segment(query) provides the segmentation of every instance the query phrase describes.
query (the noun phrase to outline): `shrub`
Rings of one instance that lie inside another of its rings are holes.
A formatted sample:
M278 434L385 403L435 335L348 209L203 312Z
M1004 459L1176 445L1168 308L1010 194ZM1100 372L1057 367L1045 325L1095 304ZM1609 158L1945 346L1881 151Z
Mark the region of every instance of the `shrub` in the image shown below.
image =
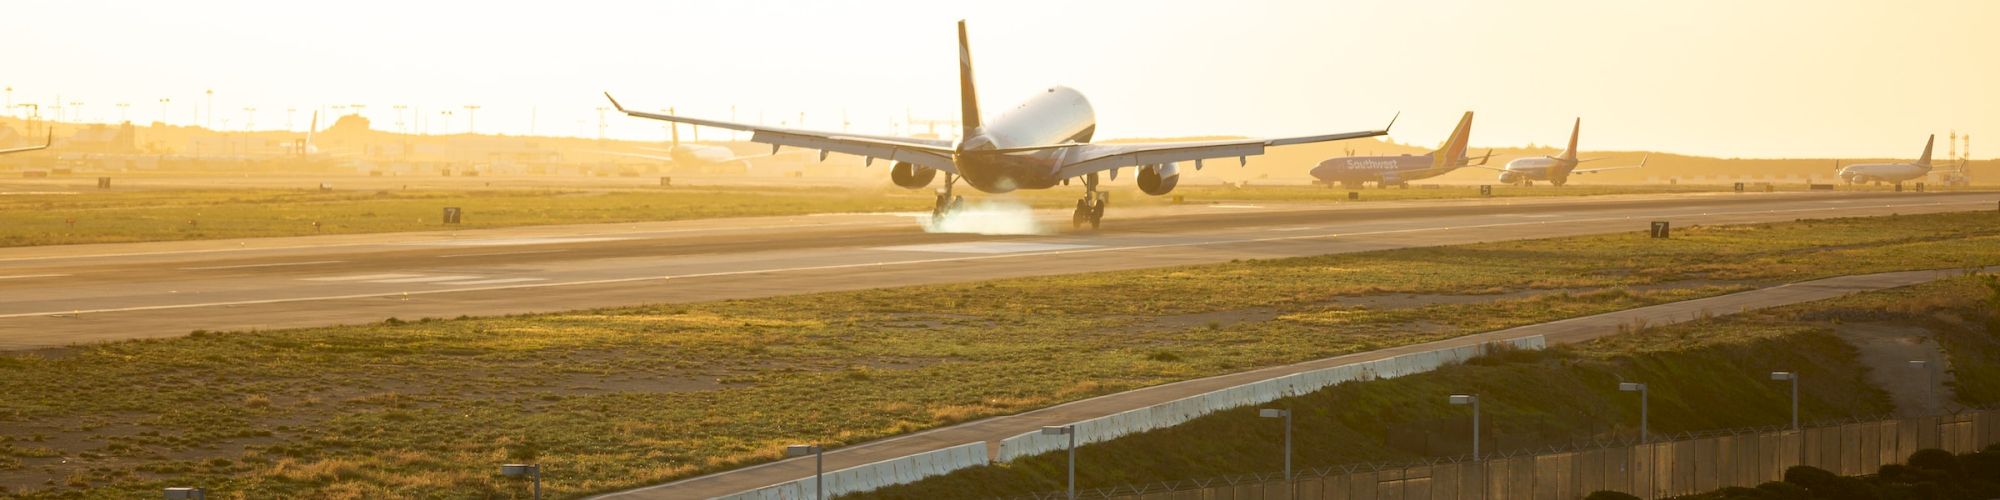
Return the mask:
M1937 471L1953 474L1958 473L1958 462L1956 456L1947 451L1939 449L1923 449L1915 452L1908 459L1909 466L1918 469Z
M1769 496L1764 491L1753 488L1737 487L1725 487L1716 493L1717 497L1723 499L1763 499Z
M1639 497L1629 494L1621 492L1606 490L1601 490L1590 493L1583 500L1640 500Z
M1877 477L1882 481L1902 483L1912 482L1918 480L1919 478L1915 470L1908 466L1900 464L1884 464L1878 468Z
M1796 484L1785 482L1773 481L1758 485L1757 489L1765 492L1768 498L1776 500L1808 500L1811 495L1805 488Z
M1826 470L1810 466L1799 465L1790 467L1785 470L1783 477L1784 482L1800 486L1819 496L1827 496L1840 487L1840 477Z
M1993 481L2000 481L2000 450L1994 450L1989 447L1989 451L1965 455L1959 458L1959 464L1966 477L1977 478L1986 478Z

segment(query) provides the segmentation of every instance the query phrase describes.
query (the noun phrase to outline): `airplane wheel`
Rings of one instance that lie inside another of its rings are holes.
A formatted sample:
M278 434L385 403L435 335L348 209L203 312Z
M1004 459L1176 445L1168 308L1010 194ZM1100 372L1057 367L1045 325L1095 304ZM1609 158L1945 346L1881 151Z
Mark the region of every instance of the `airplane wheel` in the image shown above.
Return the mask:
M1108 196L1101 198L1092 210L1090 221L1091 227L1095 229L1099 228L1108 205Z

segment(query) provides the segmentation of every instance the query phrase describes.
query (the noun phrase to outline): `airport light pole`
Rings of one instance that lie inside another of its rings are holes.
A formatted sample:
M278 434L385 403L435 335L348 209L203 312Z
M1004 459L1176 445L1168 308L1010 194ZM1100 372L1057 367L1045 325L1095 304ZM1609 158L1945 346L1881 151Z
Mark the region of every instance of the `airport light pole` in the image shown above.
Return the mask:
M501 472L503 476L512 477L530 476L533 481L533 498L536 500L541 500L541 466L538 464L505 464L501 466Z
M256 106L242 108L246 114L245 131L252 131L255 129L254 124L254 114L257 110Z
M291 131L295 129L295 121L296 107L287 107L286 109L287 115L286 130Z
M5 87L6 99L4 103L5 107L0 109L4 109L8 116L13 116L13 101L12 97L14 90L10 85Z
M824 500L826 496L823 486L823 448L819 445L814 444L810 445L788 445L784 453L788 457L798 457L812 454L815 458L815 467L814 498Z
M213 123L214 119L213 114L213 98L214 92L212 88L205 91L207 102L206 121L203 123L205 128L213 129Z
M120 122L129 122L129 111L130 103L121 102L116 104L120 111Z
M1619 384L1619 390L1625 392L1639 392L1641 399L1641 408L1640 435L1642 444L1649 443L1648 427L1649 395L1647 384L1641 383L1632 383L1628 382Z
M1476 462L1480 461L1480 435L1479 422L1480 418L1479 399L1477 395L1461 395L1449 395L1448 402L1453 405L1470 405L1472 410L1472 460Z
M1068 446L1067 499L1072 500L1077 499L1075 483L1076 463L1076 444L1075 425L1071 424L1062 426L1043 426L1040 432L1044 435L1068 435Z
M163 97L158 99L157 101L160 105L160 110L159 121L162 125L166 124L167 116L169 112L169 105L172 99Z
M1926 370L1928 377L1926 388L1926 403L1932 413L1941 413L1942 408L1936 398L1935 388L1936 386L1936 370L1932 369L1928 361L1922 360L1912 360L1908 362L1910 367L1917 369Z
M391 107L397 111L397 120L396 122L398 133L406 133L405 122L405 111L408 106L401 104L396 104Z
M1283 446L1284 452L1284 476L1286 481L1290 482L1292 478L1292 412L1288 409L1267 409L1259 409L1259 416L1263 418L1282 418L1284 425L1284 442Z
M1771 380L1778 381L1789 381L1791 385L1791 426L1794 431L1800 430L1799 417L1799 401L1798 390L1799 376L1795 372L1783 371L1775 371L1770 374Z
M466 105L462 107L468 112L468 133L476 134L476 111L482 107L478 105Z

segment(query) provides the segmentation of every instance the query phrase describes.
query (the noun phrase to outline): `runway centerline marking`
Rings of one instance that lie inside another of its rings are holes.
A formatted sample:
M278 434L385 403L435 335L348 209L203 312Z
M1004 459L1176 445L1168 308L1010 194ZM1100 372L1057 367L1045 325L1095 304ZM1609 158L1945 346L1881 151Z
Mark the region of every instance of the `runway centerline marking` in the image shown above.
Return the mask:
M446 255L438 256L438 258L459 258L470 257L493 256L520 255L536 254L559 253L567 251L565 250L542 250L538 251L525 251L503 252Z
M259 268L314 265L342 263L347 261L332 260L328 261L293 262L287 263L254 264L198 267L190 267L178 268L181 270L217 270L236 269Z
M34 275L22 275L0 276L0 280L25 279L62 277L72 276L69 274L36 274Z
M1076 249L1097 247L1092 245L1030 242L962 242L931 244L908 245L873 248L873 250L916 252L975 254L1002 254Z
M426 276L391 279L368 280L367 283L401 284L404 283L421 283L449 281L474 280L484 278L484 276L472 275L446 275L442 276Z
M366 275L357 275L330 277L312 278L301 279L304 281L320 281L331 282L372 280L381 279L404 278L422 276L417 274L370 274Z
M1027 253L971 255L887 262L877 262L671 275L541 283L485 286L458 289L354 294L333 296L304 297L81 310L69 310L0 314L0 318L35 317L64 313L91 314L270 304L388 297L540 288L564 286L612 284L660 280L696 278L926 264L1039 256L1267 242L1439 231L1458 229L1502 227L1546 224L1550 221L1533 221L1461 226L1418 228L1349 233L1332 233L1231 240L1218 240L1131 246L1100 247ZM1747 210L1722 214L1787 213L1844 210L1848 207L1822 207L1779 210ZM1916 207L1966 205L1990 206L1990 199L1973 202L1941 202L1898 205L1892 207ZM1594 222L1632 220L1632 215L1567 220L1562 222ZM1646 216L1650 218L1691 216L1696 214L1683 213ZM322 281L365 279L353 277L311 279Z
M484 285L527 282L536 281L546 281L546 278L503 278L499 279L491 279L464 281L455 281L437 282L431 283L437 285Z
M473 247L488 246L511 246L580 243L589 243L630 239L625 237L601 237L586 236L582 237L529 237L473 239L432 241L401 243L396 245L403 246L440 246L444 247L461 246Z

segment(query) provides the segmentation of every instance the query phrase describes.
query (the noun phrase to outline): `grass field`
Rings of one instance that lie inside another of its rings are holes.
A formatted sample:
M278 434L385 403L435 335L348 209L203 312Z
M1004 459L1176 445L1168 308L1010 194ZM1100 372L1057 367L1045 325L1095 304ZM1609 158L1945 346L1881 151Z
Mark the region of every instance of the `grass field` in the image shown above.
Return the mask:
M346 190L268 189L60 191L67 194L0 194L0 247L15 246L186 240L486 228L534 225L681 220L723 217L793 215L814 213L928 211L933 201L931 191L894 188L810 187L680 187L643 190L525 190L521 189L461 190ZM1346 191L1306 186L1231 187L1209 185L1184 187L1177 191L1188 203L1311 201L1344 201ZM1572 186L1563 188L1498 186L1494 197L1557 196L1719 191L1716 186ZM1431 189L1372 189L1361 191L1363 201L1465 198L1479 196L1474 186ZM1078 190L1030 191L1001 196L971 195L976 198L1012 199L1039 208L1072 207ZM1119 207L1170 204L1172 198L1148 196L1128 188L1113 190ZM461 225L442 225L443 207L458 207L466 211Z
M1637 438L1638 397L1615 390L1619 382L1648 382L1651 393L1650 425L1655 437L1681 432L1779 425L1789 421L1788 386L1767 380L1769 370L1799 371L1804 420L1877 416L1893 410L1886 392L1872 385L1854 349L1832 331L1839 321L1866 321L1927 326L1948 346L1962 405L2000 404L1991 367L2000 362L2000 323L2000 311L1987 302L2000 299L2000 289L1988 289L1974 276L1917 286L1649 329L1579 345L1505 353L1419 375L1339 386L1261 406L1293 409L1295 468L1391 461L1468 454L1470 422L1465 408L1447 405L1446 395L1468 393L1481 395L1484 451L1528 450L1582 440ZM1282 428L1250 407L1209 415L1183 425L1079 447L1078 486L1089 488L1280 471ZM1061 490L1068 456L1058 452L841 498L924 498L1012 496Z
M1968 213L1691 228L1664 242L1633 233L731 301L495 318L393 321L368 326L191 335L184 338L120 342L0 356L0 487L23 497L151 496L162 486L190 483L249 498L502 497L522 495L521 485L494 476L493 463L533 460L546 465L546 489L558 498L641 485L775 459L784 443L853 443L1142 386L1837 274L2000 264L2000 214Z

